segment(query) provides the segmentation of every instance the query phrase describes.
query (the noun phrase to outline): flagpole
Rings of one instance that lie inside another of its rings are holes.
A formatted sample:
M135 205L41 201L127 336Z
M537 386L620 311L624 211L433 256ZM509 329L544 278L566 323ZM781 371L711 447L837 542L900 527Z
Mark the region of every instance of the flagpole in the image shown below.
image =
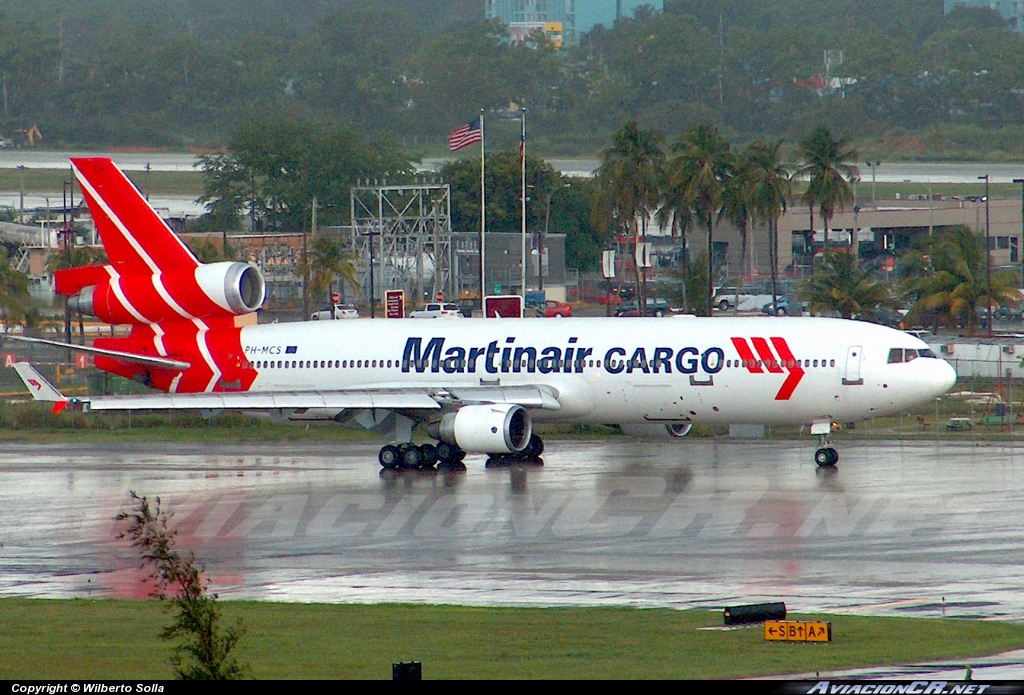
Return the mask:
M526 178L525 174L526 154L525 146L526 126L526 108L524 104L521 111L521 121L522 125L520 154L521 166L521 289L523 300L524 310L527 290L526 281L526 236L527 232L526 209Z
M484 298L486 293L486 270L485 255L486 241L485 237L486 223L485 184L485 155L484 132L484 109L480 109L480 129L481 139L480 139L481 151L480 197L481 206L480 223L480 261L481 267L480 271L481 289L480 299L481 307L481 316L486 318L486 310L484 302Z

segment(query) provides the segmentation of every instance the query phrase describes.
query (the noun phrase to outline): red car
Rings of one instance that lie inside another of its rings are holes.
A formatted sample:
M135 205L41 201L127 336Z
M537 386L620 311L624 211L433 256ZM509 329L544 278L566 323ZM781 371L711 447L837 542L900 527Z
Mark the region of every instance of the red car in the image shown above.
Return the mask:
M546 300L544 308L544 317L572 317L572 309L570 305L553 300Z

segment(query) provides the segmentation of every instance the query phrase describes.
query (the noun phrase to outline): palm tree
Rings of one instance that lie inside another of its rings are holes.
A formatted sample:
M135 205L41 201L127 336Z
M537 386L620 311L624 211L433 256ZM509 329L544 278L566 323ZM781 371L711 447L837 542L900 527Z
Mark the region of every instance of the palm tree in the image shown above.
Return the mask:
M780 216L787 211L787 201L792 192L791 180L788 168L781 160L781 141L771 142L761 140L752 144L747 151L751 169L750 176L753 181L752 199L756 218L768 224L773 307L777 307L778 299L777 285L778 267L778 227Z
M315 237L312 247L309 260L310 290L315 294L326 292L333 294L335 282L340 282L342 293L346 282L354 287L358 288L357 275L358 271L353 254L344 251L338 239L328 234L320 234Z
M24 318L29 299L28 289L29 285L29 279L25 274L11 268L8 261L8 252L6 247L0 245L0 314L3 318L4 324L4 332L7 331L12 320L16 322Z
M683 133L670 149L676 156L669 162L668 169L670 195L691 201L691 213L707 229L707 260L708 268L706 294L708 298L706 314L710 317L714 291L713 225L722 208L725 189L733 167L734 157L730 144L718 134L717 126L701 124Z
M991 284L986 286L986 260L983 240L966 227L958 226L933 240L930 250L931 272L909 278L903 285L904 295L917 298L907 317L908 322L915 322L925 311L933 311L945 317L951 327L957 324L963 325L969 333L974 333L978 325L978 307L993 303L1015 305L1020 302L1019 286L1021 278L1015 271L1004 270L991 274Z
M817 314L839 313L843 318L875 318L880 306L891 304L891 296L887 287L860 270L856 259L852 254L840 251L830 251L825 253L824 261L808 281L797 293L797 299L809 302L811 310Z
M661 148L662 136L654 130L641 129L636 121L629 121L612 136L612 146L602 152L602 163L596 174L611 194L617 217L625 228L633 227L634 248L645 239L650 210L658 204L660 198L665 156ZM642 313L646 311L646 285L644 273L637 262L636 273L638 305Z
M802 199L812 208L817 205L823 220L825 232L824 243L827 250L829 225L836 209L843 210L846 203L851 203L855 200L849 183L859 180L859 167L848 163L857 157L856 149L848 145L846 139L834 137L827 127L819 126L799 142L797 153L804 164L793 174L795 178L808 178L808 185Z
M664 192L661 206L656 214L657 221L663 226L670 226L672 237L679 236L681 240L681 261L679 265L681 281L680 305L686 310L689 306L688 279L689 257L687 251L687 232L692 220L692 201L689 196L689 190L685 188L677 188L669 185Z
M753 145L749 145L742 154L736 157L732 173L727 182L723 192L723 206L719 217L727 217L741 234L741 251L738 277L735 284L735 299L733 307L734 315L738 313L740 286L743 280L748 246L748 227L754 216L756 202L754 197L756 180L754 178Z

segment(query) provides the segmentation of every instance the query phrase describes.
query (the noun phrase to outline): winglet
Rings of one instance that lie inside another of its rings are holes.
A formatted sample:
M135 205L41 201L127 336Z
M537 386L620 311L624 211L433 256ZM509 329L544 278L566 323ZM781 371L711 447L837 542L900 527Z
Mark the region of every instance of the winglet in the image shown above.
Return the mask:
M68 398L62 394L53 386L28 362L18 362L12 365L35 400L55 402L54 413L60 412L67 404Z

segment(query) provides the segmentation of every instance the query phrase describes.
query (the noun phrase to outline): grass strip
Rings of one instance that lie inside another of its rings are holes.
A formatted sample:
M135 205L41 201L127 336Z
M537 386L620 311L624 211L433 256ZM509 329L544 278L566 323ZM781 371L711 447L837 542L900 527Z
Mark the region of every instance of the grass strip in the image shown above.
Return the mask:
M168 195L198 197L202 191L202 172L198 170L194 171L151 171L147 175L146 171L130 170L125 173L144 194L159 196ZM33 169L27 167L24 171L24 190L26 194L51 193L51 206L58 209L62 203L61 194L65 181L70 180L70 168L60 169ZM0 191L22 191L22 172L16 169L0 168ZM82 199L76 182L75 202Z
M240 651L254 678L390 678L392 662L421 660L425 678L736 678L948 659L966 660L1019 647L1024 637L1023 625L987 621L849 616L803 616L799 618L832 621L834 640L831 644L766 643L759 627L729 630L700 630L722 624L721 612L618 608L481 608L452 606L387 604L367 605L298 604L227 601L222 603L226 620L242 619L247 629ZM168 678L170 646L157 637L169 618L158 601L1 599L0 679L95 678L123 679Z

